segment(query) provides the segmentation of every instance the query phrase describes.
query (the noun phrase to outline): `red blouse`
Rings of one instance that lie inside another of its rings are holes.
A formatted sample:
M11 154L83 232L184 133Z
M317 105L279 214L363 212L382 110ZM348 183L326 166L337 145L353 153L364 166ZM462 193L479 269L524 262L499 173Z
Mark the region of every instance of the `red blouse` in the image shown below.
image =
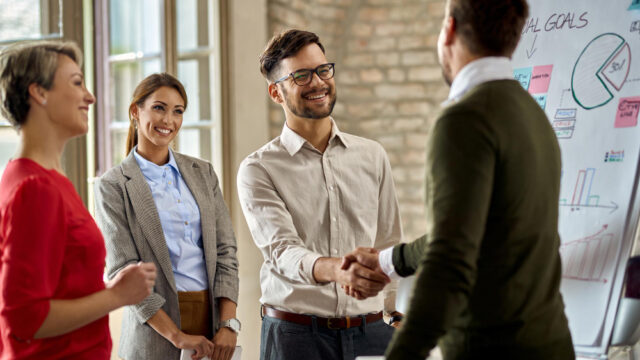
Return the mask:
M109 359L111 347L107 316L69 333L45 339L33 339L34 335L48 315L50 299L72 299L82 297L104 289L103 277L106 251L101 233L69 180L54 170L48 170L28 159L19 159L8 162L0 183L0 359Z

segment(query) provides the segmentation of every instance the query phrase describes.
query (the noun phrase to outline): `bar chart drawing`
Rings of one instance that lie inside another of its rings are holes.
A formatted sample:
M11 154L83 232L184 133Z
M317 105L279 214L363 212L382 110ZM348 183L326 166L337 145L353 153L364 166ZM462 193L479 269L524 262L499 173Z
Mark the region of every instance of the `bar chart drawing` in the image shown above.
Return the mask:
M611 264L616 254L617 248L617 243L613 240L614 236L611 232L607 232L608 225L605 224L598 232L592 235L565 243L560 246L560 253L564 264L562 277L568 279L591 282L606 283L609 281L609 274L606 274L607 264Z
M596 172L595 168L579 169L570 202L568 198L560 198L560 207L570 207L572 211L578 211L585 208L594 208L609 209L611 213L618 209L618 205L614 201L609 201L609 203L601 203L600 195L594 194L592 192L592 187Z

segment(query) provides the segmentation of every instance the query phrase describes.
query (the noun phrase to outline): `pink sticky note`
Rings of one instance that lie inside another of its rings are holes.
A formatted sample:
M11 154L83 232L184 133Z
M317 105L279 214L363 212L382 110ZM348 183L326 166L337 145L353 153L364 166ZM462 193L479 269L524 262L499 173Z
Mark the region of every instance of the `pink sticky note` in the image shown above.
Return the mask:
M629 97L620 99L617 111L614 127L617 128L629 127L633 127L637 125L639 111L640 109L640 96L638 97Z
M529 90L529 93L536 94L547 93L548 91L553 65L546 65L544 66L537 66L533 68Z

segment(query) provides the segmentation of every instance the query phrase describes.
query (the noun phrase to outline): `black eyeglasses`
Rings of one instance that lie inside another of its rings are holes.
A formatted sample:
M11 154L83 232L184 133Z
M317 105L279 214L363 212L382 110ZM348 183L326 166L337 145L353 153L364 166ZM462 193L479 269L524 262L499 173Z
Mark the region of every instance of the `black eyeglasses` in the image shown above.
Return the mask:
M296 85L303 86L308 84L312 81L313 73L317 74L320 79L325 80L330 79L334 77L335 69L334 67L335 63L329 63L320 65L314 69L300 69L281 78L275 81L274 84L284 81L291 76Z

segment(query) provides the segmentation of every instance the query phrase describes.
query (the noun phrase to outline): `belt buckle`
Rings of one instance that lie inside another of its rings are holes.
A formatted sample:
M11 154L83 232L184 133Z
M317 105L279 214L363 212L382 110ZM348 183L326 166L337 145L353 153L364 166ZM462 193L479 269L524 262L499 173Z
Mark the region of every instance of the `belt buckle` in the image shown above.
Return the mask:
M327 318L327 328L333 330L339 330L340 328L341 327L336 327L332 326L332 321L338 321L341 319L339 318Z
M327 318L327 328L333 330L338 330L342 328L343 327L338 326L334 326L332 325L332 321L338 322L338 323L343 319L341 318ZM351 326L351 319L350 317L346 317L346 327L344 328L349 329Z

